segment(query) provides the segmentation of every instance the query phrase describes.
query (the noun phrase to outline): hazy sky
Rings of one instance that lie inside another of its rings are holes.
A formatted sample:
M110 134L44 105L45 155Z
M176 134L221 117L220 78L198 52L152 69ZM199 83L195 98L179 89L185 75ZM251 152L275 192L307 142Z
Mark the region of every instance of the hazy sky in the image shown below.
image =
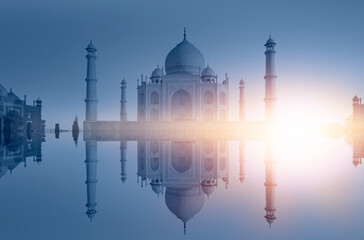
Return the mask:
M270 33L276 41L279 109L283 115L305 109L330 122L342 122L351 112L351 99L356 92L364 98L364 51L362 47L364 39L364 1L256 1L195 1L173 1L169 0L147 1L65 1L30 1L0 0L0 83L8 89L12 87L15 93L22 98L27 93L29 103L39 97L44 101L43 117L47 122L47 127L53 127L57 121L64 128L70 128L75 114L83 121L85 113L86 62L85 49L91 38L98 50L97 55L98 100L99 119L119 120L120 82L124 76L128 83L128 118L136 120L136 80L142 74L150 75L158 63L163 67L166 55L183 37L183 27L187 27L187 38L201 51L221 80L226 72L230 75L230 119L238 119L238 82L243 76L247 83L247 113L250 120L264 119L264 44Z

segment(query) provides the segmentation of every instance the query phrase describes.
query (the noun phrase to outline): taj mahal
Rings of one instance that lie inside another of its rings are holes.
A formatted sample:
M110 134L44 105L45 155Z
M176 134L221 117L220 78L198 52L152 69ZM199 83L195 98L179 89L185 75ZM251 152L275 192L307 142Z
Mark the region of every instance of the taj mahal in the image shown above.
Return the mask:
M229 82L227 78L219 83L215 72L209 66L205 67L205 61L203 56L197 48L187 40L185 29L183 40L174 48L168 53L165 62L165 74L163 69L158 66L152 73L149 81L142 79L141 85L138 85L138 121L218 121L226 121L228 114L228 100L229 96L228 87Z
M167 55L165 59L165 69L159 66L153 70L150 77L144 76L137 80L137 121L129 121L127 113L127 98L126 93L127 83L124 78L121 83L120 114L120 121L99 121L97 115L97 106L96 49L92 41L86 48L87 54L86 101L86 116L83 129L86 132L104 132L108 131L117 132L140 131L144 126L149 130L158 127L157 131L167 128L170 133L180 121L184 127L197 129L211 125L211 129L219 129L210 124L224 123L223 131L228 130L230 125L232 133L241 128L250 129L254 126L260 128L263 123L273 121L275 117L277 99L276 95L275 48L276 43L270 36L265 45L266 64L265 85L265 121L250 123L246 121L245 92L245 82L241 80L237 89L239 93L239 122L229 121L229 94L230 82L226 73L224 79L219 79L212 68L206 63L203 55L187 38L186 29L184 29L183 39ZM202 123L200 127L194 123ZM154 122L159 125L150 124Z
M193 44L188 41L185 28L182 41L166 54L165 68L158 66L152 72L150 77L142 76L137 82L137 121L129 121L127 113L127 98L126 93L127 83L124 78L121 83L120 121L100 121L97 116L96 59L96 49L92 42L87 47L87 65L86 116L83 126L86 155L87 215L91 221L96 214L97 154L97 142L102 141L120 141L121 182L126 182L127 148L127 141L137 141L137 181L146 186L150 185L152 191L158 195L164 195L166 207L182 222L186 233L187 222L201 211L205 202L205 197L209 197L221 182L227 188L229 181L229 149L226 139L239 141L239 181L245 182L245 140L262 139L266 142L265 169L266 214L264 217L270 226L275 221L275 193L276 183L275 172L276 164L273 143L259 135L256 130L261 129L266 132L264 127L274 123L276 113L276 103L275 42L271 37L266 41L265 88L265 121L246 122L245 99L245 82L241 80L237 89L239 93L239 121L229 121L229 92L230 82L227 73L222 81L210 66L206 64L203 55ZM249 129L253 133L249 136Z

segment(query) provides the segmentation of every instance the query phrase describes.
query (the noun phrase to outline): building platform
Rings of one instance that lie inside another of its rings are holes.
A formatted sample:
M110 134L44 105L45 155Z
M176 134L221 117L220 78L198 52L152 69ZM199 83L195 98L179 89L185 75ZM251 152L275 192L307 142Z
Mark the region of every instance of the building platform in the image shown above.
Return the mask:
M234 140L263 140L270 128L264 121L248 122L240 122L236 121L222 122L197 122L193 121L158 122L144 122L130 121L126 122L114 121L97 121L93 122L83 122L83 137L85 141L91 140L104 141L114 141L127 140L131 141L136 140L183 140Z

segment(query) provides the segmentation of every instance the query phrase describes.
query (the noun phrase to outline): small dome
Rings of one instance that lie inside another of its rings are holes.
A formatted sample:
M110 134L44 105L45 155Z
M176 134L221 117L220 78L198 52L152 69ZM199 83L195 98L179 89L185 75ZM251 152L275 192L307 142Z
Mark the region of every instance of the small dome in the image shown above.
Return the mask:
M201 187L203 192L208 196L210 195L215 191L216 185L202 185L202 187Z
M88 209L86 213L90 220L91 222L92 220L95 215L97 211L95 209L91 208L92 209Z
M163 75L163 70L158 66L152 73L151 78L161 78Z
M160 184L151 184L151 187L154 193L156 193L158 195L163 193L163 186Z
M7 96L8 92L5 87L0 84L0 96Z
M96 50L95 46L94 46L92 41L91 40L86 49L87 50L95 50L96 52Z
M240 176L240 178L239 179L242 184L245 180L245 176Z
M274 221L276 218L274 215L275 214L267 213L265 216L266 221L268 222L270 226L271 226L271 225Z
M245 83L245 82L242 78L239 83L239 85L244 85Z
M199 75L201 70L205 65L204 57L199 50L185 38L174 48L169 52L166 58L165 62L166 74L168 75L173 74L177 74L186 73L194 75Z
M121 81L121 85L125 86L127 82L126 81L123 77L123 80Z
M276 45L275 41L270 37L272 36L270 36L265 45L265 46L269 45L273 45L271 44Z
M214 71L213 71L209 66L205 68L202 72L201 77L214 77L216 76Z
M352 100L354 101L358 101L359 99L360 98L356 95L355 95Z

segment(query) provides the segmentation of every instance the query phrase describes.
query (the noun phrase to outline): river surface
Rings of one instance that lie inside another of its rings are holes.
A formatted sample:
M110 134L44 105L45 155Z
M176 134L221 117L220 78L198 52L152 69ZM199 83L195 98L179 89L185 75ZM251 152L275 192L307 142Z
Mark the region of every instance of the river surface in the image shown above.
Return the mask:
M76 146L71 133L62 133L58 140L51 134L47 134L43 143L36 138L9 146L1 145L0 174L0 239L289 239L364 239L363 223L364 209L364 165L353 163L353 157L359 159L363 154L363 138L353 139L348 137L324 138L317 134L258 141L181 140L161 141L82 141L82 133Z

